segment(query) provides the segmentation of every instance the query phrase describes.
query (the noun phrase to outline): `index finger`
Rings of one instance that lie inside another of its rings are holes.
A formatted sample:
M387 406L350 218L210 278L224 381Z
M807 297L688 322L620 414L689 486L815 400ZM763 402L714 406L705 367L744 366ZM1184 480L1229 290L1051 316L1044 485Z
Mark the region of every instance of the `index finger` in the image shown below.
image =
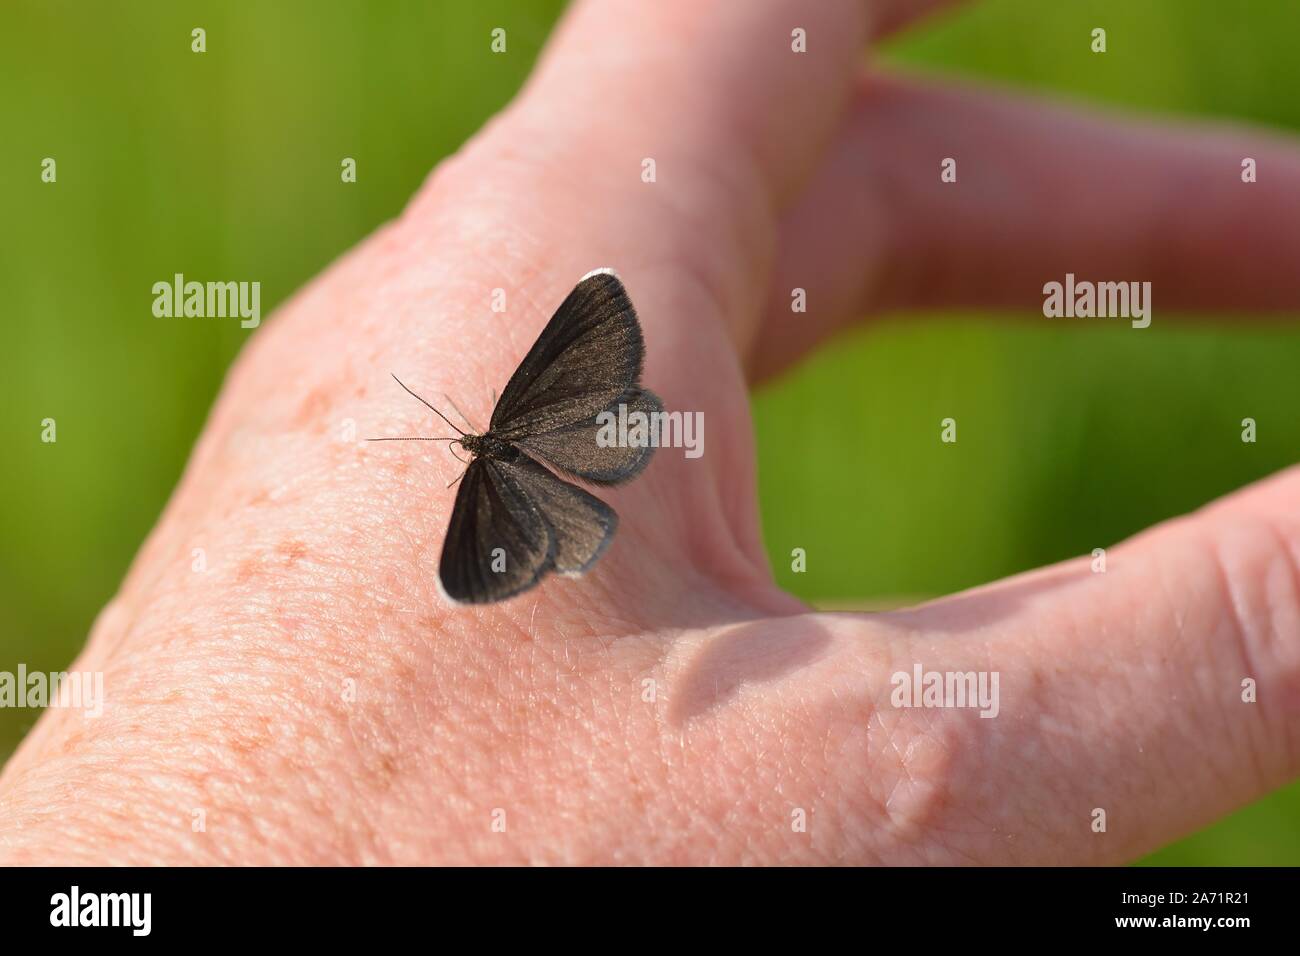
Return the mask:
M811 4L797 0L713 3L588 0L576 4L563 19L522 95L450 165L481 176L484 163L498 163L494 191L514 206L510 219L517 224L528 195L564 198L574 245L551 250L557 257L574 252L572 263L549 262L549 269L565 277L585 273L594 260L579 249L602 248L599 259L668 283L671 277L689 284L728 320L732 341L745 345L762 301L761 286L775 243L777 216L813 174L848 105L869 38L896 29L948 0L829 0ZM461 194L468 183L448 169L444 195Z

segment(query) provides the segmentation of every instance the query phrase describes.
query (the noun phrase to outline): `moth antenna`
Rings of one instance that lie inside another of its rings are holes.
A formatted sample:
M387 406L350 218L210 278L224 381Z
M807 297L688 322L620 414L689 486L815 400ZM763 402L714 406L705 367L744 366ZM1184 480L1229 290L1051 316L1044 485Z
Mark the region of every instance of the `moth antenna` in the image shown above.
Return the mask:
M414 392L398 379L395 374L390 373L396 382L409 394L414 397L436 414L446 423L461 435L467 434L453 423L440 411L430 403Z
M446 399L453 409L466 423L473 431L478 431L477 428L459 408L447 393L442 393L445 400Z
M453 437L432 437L412 436L410 437L385 437L367 438L366 441L443 441L454 442L460 439Z

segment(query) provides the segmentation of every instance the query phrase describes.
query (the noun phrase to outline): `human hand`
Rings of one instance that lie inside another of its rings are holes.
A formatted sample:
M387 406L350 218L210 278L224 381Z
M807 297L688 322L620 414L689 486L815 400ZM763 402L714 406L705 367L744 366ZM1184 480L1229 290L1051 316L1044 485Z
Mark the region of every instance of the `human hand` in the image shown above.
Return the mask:
M287 304L240 358L169 507L74 668L104 672L109 701L99 721L49 711L0 777L0 844L6 862L606 862L1102 863L1128 860L1294 777L1297 765L1300 474L1288 473L1110 551L1106 576L1075 561L905 611L873 615L812 613L772 584L758 531L747 383L777 372L839 327L886 308L1041 303L1041 284L1066 272L1150 278L1166 307L1282 308L1300 304L1300 152L1245 134L1123 125L1000 94L867 73L860 51L929 4L893 3L582 4L570 14L520 100L436 172L406 212ZM600 493L622 517L613 547L581 581L551 578L516 600L481 608L447 606L436 593L437 558L461 466L446 452L339 440L349 418L358 436L427 432L429 415L390 383L392 371L426 395L450 394L476 423L576 277L604 264L618 268L641 315L649 351L644 381L672 408L705 412L707 453L697 461L665 448L633 485ZM999 671L1000 714L890 707L890 675L919 663L952 671ZM1270 176L1243 190L1236 171L1249 154ZM961 188L939 183L939 160L960 156ZM789 312L794 286L809 289L810 312ZM1258 681L1260 702L1241 704L1241 678ZM807 30L808 53L791 52L792 28ZM493 288L507 290L506 314L489 311ZM1090 829L1097 806L1109 810L1106 834ZM208 571L191 571L192 548L207 551ZM656 182L641 180L645 157L656 160Z

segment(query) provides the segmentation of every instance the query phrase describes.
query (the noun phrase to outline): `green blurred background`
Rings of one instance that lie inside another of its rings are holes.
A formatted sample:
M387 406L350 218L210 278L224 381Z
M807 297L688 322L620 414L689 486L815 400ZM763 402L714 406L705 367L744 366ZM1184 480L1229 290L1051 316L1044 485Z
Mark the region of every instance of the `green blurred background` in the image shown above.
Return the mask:
M234 323L153 321L151 283L173 275L260 278L264 314L402 206L435 162L452 151L517 91L562 5L558 2L401 2L300 0L237 4L153 0L113 4L10 0L1 12L0 284L5 305L0 369L5 460L0 472L0 670L64 668L72 659L175 484L225 371L247 334ZM1139 335L1118 324L1044 325L995 314L886 321L845 339L755 397L765 535L781 583L814 603L866 602L945 593L1108 544L1292 463L1300 438L1294 402L1300 331L1154 324ZM1220 0L991 0L959 11L889 45L884 56L912 67L959 73L1130 110L1181 116L1233 117L1300 132L1300 5L1293 0L1249 0L1226 9ZM1300 864L1300 786L1295 785L1149 858L1167 864ZM36 716L29 710L0 709L0 760L9 754ZM950 447L935 440L940 418L958 417L962 440ZM357 159L360 181L341 189L338 164L345 155ZM1094 56L1087 44L1093 26L1108 29L1109 53ZM797 545L811 555L807 574L790 574L789 553ZM1239 442L1240 419L1260 421L1258 444ZM489 31L508 29L508 55L489 52ZM207 29L208 53L190 53L190 30ZM40 421L57 419L58 443L39 442ZM40 182L40 161L57 159L58 184Z

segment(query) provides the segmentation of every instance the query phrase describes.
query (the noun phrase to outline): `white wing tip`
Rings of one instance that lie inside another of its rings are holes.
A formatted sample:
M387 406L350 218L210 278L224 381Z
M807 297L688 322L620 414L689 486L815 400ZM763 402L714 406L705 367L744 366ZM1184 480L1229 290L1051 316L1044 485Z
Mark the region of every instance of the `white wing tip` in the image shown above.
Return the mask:
M611 267L601 267L590 271L581 277L578 281L580 283L593 276L601 274L607 274L616 278L620 278L615 270Z
M440 571L434 575L437 592L440 598L446 603L454 607L466 607L467 603L458 600L450 596L447 592L441 580L441 576Z

